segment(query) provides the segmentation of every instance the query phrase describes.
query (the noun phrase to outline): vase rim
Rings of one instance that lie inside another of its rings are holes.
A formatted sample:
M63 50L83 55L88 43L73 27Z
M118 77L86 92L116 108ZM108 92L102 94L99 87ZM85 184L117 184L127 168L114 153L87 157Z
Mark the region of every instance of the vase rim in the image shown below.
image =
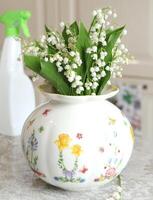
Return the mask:
M49 92L45 87L45 85L40 85L38 88L44 95L48 97L48 99L57 101L70 103L73 102L87 101L102 100L106 100L114 96L119 92L119 88L115 86L111 86L107 87L108 88L104 90L101 95L85 95L79 96L75 95L77 96L66 95L58 94Z

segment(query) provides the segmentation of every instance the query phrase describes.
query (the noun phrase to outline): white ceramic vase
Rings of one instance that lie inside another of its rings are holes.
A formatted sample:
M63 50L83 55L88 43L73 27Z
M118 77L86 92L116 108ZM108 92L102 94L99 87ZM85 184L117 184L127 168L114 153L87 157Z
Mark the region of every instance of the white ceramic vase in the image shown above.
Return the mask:
M129 122L119 109L107 100L109 98L115 95L118 91L113 88L113 90L99 96L66 96L55 94L48 94L50 98L50 101L38 107L28 118L25 123L22 134L22 142L24 153L29 164L34 173L43 180L53 185L67 190L78 191L82 189L87 189L99 185L103 185L109 182L122 172L127 164L132 152L134 140L132 128Z

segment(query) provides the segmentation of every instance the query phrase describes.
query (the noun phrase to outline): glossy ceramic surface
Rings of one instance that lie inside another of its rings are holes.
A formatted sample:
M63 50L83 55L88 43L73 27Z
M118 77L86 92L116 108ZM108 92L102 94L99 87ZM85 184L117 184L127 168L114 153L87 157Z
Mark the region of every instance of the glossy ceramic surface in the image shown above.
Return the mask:
M129 122L120 110L108 101L107 98L115 95L117 91L113 91L99 96L64 96L56 94L50 94L50 101L38 107L29 117L26 121L23 129L22 138L22 142L24 153L31 169L33 170L35 174L45 181L51 184L64 189L78 191L82 189L87 189L99 185L103 185L109 182L117 176L125 167L131 155L133 147L134 137L132 128Z

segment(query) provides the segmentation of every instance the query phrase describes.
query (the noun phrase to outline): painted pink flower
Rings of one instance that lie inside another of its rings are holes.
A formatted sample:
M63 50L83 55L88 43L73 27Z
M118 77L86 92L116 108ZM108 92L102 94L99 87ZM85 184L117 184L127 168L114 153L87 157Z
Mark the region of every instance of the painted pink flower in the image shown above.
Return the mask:
M114 168L111 168L107 169L105 173L105 177L110 178L116 176L116 169Z
M82 139L83 138L83 134L79 133L78 132L76 136L78 139Z
M51 110L50 109L46 109L42 114L43 116L47 116L48 114Z
M82 173L85 174L88 170L88 168L84 166L83 167L83 168L78 171Z

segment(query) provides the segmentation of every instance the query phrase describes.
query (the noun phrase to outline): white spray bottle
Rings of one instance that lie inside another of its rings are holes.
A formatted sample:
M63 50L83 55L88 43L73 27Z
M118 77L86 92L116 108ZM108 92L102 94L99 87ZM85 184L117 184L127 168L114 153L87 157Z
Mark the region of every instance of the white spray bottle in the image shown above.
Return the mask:
M5 30L6 38L5 38L1 54L0 65L0 133L5 135L16 136L21 134L22 127L27 116L32 112L35 107L35 98L34 89L32 83L29 79L24 72L21 47L21 42L19 37L21 29L26 37L30 36L27 24L27 20L31 17L31 13L27 11L17 11L13 12L7 12L0 16L0 22L5 25Z

